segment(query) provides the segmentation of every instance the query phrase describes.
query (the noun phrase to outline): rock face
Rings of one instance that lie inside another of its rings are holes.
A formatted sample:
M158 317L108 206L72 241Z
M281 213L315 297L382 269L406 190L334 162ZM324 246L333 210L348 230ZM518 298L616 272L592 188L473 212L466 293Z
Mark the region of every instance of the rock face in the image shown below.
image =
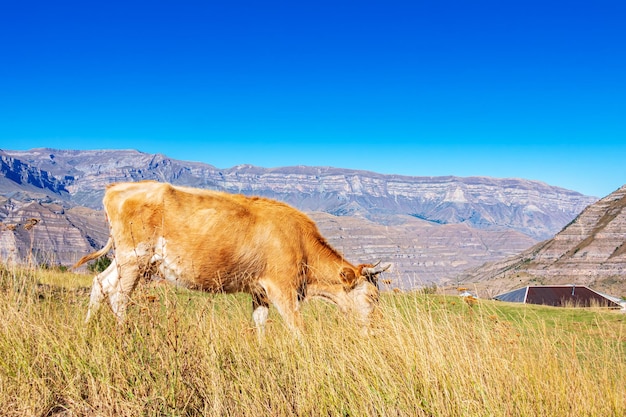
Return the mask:
M92 251L94 247L100 246L108 238L108 230L101 212L81 207L65 208L61 205L52 203L43 203L34 201L22 202L0 197L0 261L52 266L57 265L71 265L81 256Z
M315 212L309 214L332 246L344 253L349 259L359 262L375 262L379 260L393 264L393 269L384 275L386 279L391 279L392 288L408 289L441 282L442 278L460 275L465 270L481 263L486 259L499 259L519 252L532 245L535 241L519 232L511 230L493 231L477 229L464 224L439 225L409 216L398 217L393 225L383 225L362 218L347 216L336 216L325 213Z
M519 252L540 240L555 234L596 198L534 181L512 179L437 177L409 177L324 167L294 167L266 169L245 165L227 169L221 169L202 163L177 161L160 154L147 154L135 151L78 151L36 149L28 151L0 151L7 167L0 177L0 194L10 197L14 204L38 203L51 223L55 217L47 213L49 205L57 205L74 214L77 205L99 210L105 186L112 182L150 179L182 185L236 192L279 199L309 213L317 222L324 236L351 260L365 262L382 259L393 264L394 286L409 287L460 275L463 270ZM48 241L61 255L63 246L75 245L80 255L87 253L83 244L98 248L107 240L103 216L91 211L65 217L69 228L74 228L72 242L40 236L35 241ZM18 225L28 220L29 212L25 209L21 218L15 209L6 211L0 221ZM8 245L15 238L28 248L28 235L10 237L3 234L3 245ZM78 255L68 253L58 258L72 262ZM47 178L38 183L35 178Z
M582 213L553 238L540 243L521 253L503 261L485 265L472 271L463 277L462 281L468 283L472 282L484 287L488 286L496 291L501 288L508 289L535 283L548 284L577 284L586 285L598 290L616 294L626 295L626 185L613 193L586 208Z
M287 202L304 211L320 211L341 216L359 216L384 223L383 216L408 215L438 224L450 224L465 223L475 228L493 230L517 230L537 240L551 237L586 207L598 199L539 182L517 179L496 179L484 177L409 177L325 167L292 167L267 169L244 165L228 169L219 169L207 164L178 161L159 154L152 155L134 151L66 151L46 149L37 149L28 151L4 151L6 155L60 178L75 204L100 209L104 186L112 182L150 179L183 185L271 197Z
M53 176L48 172L37 167L23 162L0 151L0 193L5 194L14 192L27 191L44 196L46 192L56 194L60 197L68 198L69 194L65 187L64 183L72 178L64 178L61 180Z

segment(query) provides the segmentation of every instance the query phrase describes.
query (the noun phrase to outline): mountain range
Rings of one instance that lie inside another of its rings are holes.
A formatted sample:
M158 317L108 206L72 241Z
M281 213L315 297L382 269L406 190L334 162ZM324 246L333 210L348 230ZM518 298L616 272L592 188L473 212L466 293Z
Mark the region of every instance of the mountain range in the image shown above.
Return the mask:
M518 254L503 260L486 264L468 272L458 280L465 286L481 289L483 293L491 295L513 288L529 285L553 284L566 284L587 285L597 290L620 295L626 295L626 185L588 207L568 225L552 238L541 242Z
M112 182L152 179L176 184L270 197L284 201L308 213L331 243L355 262L369 262L380 258L392 263L394 285L406 288L459 276L465 270L518 253L556 234L597 198L536 181L479 177L411 177L327 167L309 167L301 166L269 169L245 165L222 169L204 163L181 161L159 154L148 154L132 150L75 151L71 150L35 149L26 151L0 150L0 257L23 261L35 253L38 263L47 257L49 262L67 264L104 243L108 233L101 210L101 199L106 185ZM38 224L28 226L33 218Z

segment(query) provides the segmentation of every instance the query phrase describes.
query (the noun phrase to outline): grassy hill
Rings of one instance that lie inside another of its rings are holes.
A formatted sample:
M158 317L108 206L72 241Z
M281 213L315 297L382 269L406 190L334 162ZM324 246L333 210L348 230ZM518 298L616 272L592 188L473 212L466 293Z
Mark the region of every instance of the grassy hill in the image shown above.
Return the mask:
M385 293L381 299L383 314L375 335L363 337L352 322L327 303L312 300L303 309L307 330L301 344L287 330L273 309L265 338L260 344L251 326L251 302L248 296L211 295L163 286L143 286L136 292L126 325L118 327L106 307L91 325L83 325L91 277L49 270L0 269L0 415L80 416L188 415L289 416L293 415L356 416L378 415L411 416L538 416L554 415L619 416L626 414L626 316L616 312L504 304L481 300L470 304L459 298L415 293Z

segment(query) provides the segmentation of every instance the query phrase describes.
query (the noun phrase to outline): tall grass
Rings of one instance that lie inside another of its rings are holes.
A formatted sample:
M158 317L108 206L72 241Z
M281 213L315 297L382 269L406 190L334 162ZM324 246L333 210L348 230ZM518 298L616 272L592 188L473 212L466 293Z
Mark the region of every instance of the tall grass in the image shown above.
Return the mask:
M303 311L307 327L302 343L296 340L272 309L265 340L259 342L250 324L251 303L248 296L209 295L161 286L138 289L126 325L119 327L106 307L88 327L82 324L88 298L88 291L71 283L87 284L91 278L38 270L9 270L0 268L0 415L192 416L196 415L271 416L311 415L324 416L626 416L626 336L622 314L587 311L593 320L575 320L562 309L540 309L497 305L483 300L470 306L459 299L415 294L385 294L382 298L383 315L374 335L363 337L356 325L331 306L318 300L306 304Z

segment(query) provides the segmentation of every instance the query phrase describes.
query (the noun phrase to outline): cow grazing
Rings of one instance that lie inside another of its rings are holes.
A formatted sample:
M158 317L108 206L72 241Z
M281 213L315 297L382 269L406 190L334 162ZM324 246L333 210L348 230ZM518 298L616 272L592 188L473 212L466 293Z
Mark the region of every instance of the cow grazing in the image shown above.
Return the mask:
M302 328L299 303L311 297L321 297L334 303L344 312L354 312L366 325L378 302L377 276L386 269L377 265L352 265L327 243L312 220L299 211L283 203L268 199L178 186L151 181L108 185L103 201L110 228L110 237L104 248L80 259L74 267L104 255L113 247L115 252L114 260L106 270L94 277L86 322L98 310L104 297L108 297L112 309L119 321L123 321L129 298L142 276L156 274L179 286L211 292L246 292L252 295L254 321L259 333L263 333L270 302L275 306L289 327L297 332Z

